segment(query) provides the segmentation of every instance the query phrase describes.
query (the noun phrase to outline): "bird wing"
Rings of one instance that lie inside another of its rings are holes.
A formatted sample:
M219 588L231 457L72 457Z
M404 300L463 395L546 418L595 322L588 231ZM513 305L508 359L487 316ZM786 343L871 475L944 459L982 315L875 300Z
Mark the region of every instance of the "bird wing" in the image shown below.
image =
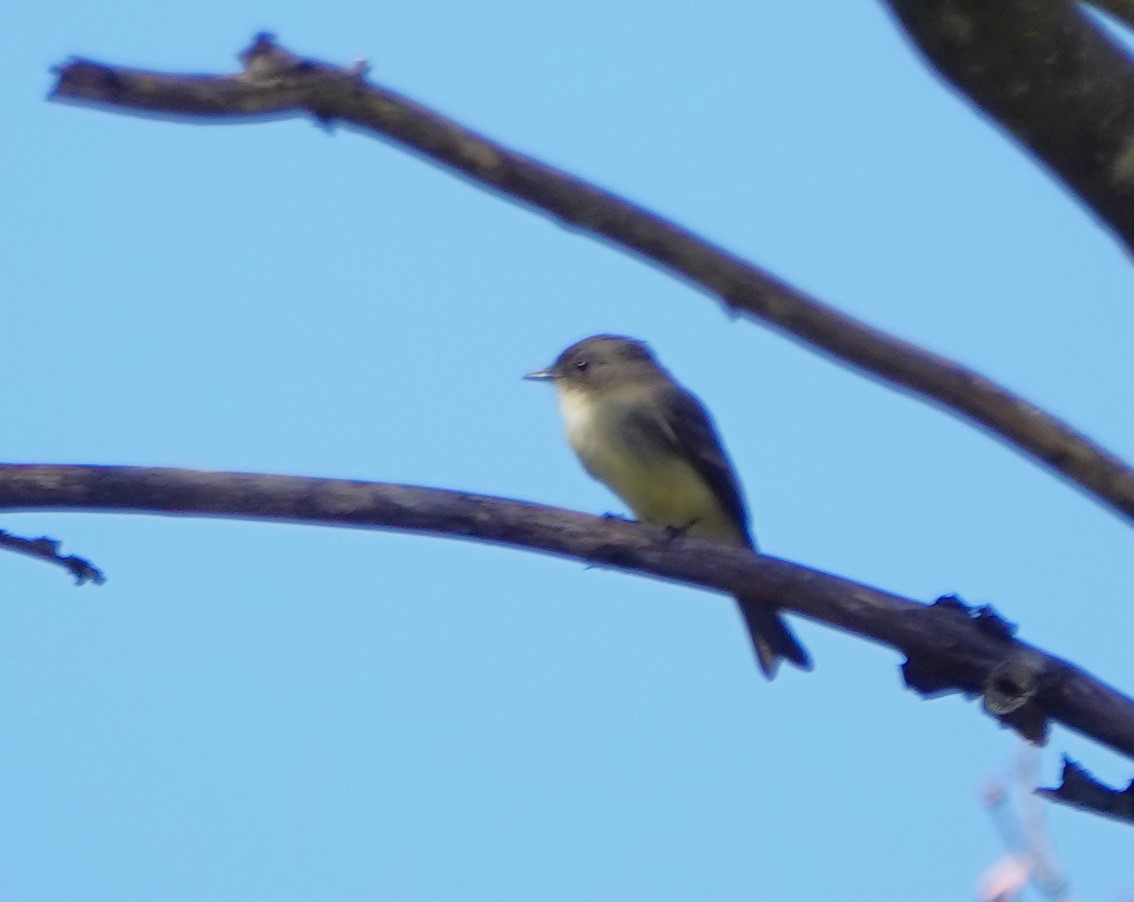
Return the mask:
M740 535L754 548L748 530L748 515L734 471L723 448L709 413L694 395L677 385L669 385L664 389L666 396L662 405L650 405L650 422L639 422L636 427L657 433L682 457L689 462L708 485L732 521ZM653 413L660 408L666 411L665 417Z

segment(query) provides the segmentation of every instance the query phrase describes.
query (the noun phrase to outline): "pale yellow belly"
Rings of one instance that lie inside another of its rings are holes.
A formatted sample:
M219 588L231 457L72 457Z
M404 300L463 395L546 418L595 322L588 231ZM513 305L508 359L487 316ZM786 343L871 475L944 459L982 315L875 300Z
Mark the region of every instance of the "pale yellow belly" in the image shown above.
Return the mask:
M602 417L588 404L575 402L569 396L561 400L570 443L588 471L618 495L642 521L655 525L687 530L689 534L724 542L743 544L744 540L707 483L694 468L678 455L662 448L648 454L619 442L613 414L609 409Z
M646 465L629 457L618 461L605 460L601 466L592 462L592 471L625 501L639 519L652 524L687 530L689 534L717 540L734 542L739 540L735 528L707 484L694 469L677 456L651 458Z

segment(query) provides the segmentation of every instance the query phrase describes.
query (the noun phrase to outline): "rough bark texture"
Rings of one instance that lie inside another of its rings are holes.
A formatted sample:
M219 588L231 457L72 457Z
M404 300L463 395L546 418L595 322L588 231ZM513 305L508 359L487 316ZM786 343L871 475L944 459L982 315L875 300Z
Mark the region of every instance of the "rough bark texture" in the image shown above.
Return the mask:
M907 33L937 71L1013 135L1073 191L1116 233L1129 251L1134 252L1134 61L1070 0L886 0Z
M848 364L931 401L983 427L1128 519L1134 520L1134 471L1122 460L1060 420L976 372L868 326L800 292L762 270L670 222L597 187L499 145L395 93L365 81L363 67L346 69L297 57L262 35L242 56L246 71L234 76L168 75L75 60L62 67L52 97L107 106L135 113L189 116L197 120L227 121L308 114L325 124L340 122L398 142L486 186L546 212L570 226L602 236L719 296L725 303Z
M890 646L907 655L904 671L909 685L926 696L956 691L983 697L985 710L1034 741L1043 741L1052 719L1134 758L1134 701L1074 666L1015 639L1012 628L986 610L972 611L951 598L927 605L785 561L638 525L519 501L412 486L287 476L131 467L0 465L0 510L77 510L224 517L397 530L504 544L771 602L811 618Z

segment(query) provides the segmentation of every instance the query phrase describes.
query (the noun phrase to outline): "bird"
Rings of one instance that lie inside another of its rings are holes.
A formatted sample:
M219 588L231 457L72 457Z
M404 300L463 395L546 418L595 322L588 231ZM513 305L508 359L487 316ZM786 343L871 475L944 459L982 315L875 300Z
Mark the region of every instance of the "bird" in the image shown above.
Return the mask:
M621 498L640 521L684 534L757 551L737 476L706 407L661 366L646 343L626 336L603 334L588 337L566 348L549 368L526 374L526 379L553 383L568 442L587 472ZM735 597L760 668L767 680L775 677L781 659L807 671L812 667L810 657L773 605L739 595Z

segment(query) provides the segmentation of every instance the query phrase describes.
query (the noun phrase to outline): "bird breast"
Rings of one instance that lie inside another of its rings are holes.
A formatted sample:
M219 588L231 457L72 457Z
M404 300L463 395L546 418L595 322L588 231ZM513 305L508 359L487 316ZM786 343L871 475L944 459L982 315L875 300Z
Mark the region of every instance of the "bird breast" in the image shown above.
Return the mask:
M559 392L558 397L569 443L589 473L616 493L631 509L638 518L654 525L686 529L692 534L732 543L741 541L736 529L707 482L675 448L663 440L661 427L656 434L643 432L641 410L642 399L609 392L598 398L585 391L569 388Z

